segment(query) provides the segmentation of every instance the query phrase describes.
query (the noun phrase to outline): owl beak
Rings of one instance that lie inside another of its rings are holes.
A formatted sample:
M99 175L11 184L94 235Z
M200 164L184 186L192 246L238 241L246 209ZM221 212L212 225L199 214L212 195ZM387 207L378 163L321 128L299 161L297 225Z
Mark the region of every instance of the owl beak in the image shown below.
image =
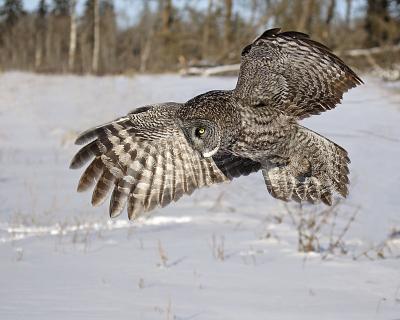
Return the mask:
M212 156L216 153L217 153L217 152L219 148L219 144L218 146L213 149L213 150L206 152L202 153L202 155L204 158L208 158Z

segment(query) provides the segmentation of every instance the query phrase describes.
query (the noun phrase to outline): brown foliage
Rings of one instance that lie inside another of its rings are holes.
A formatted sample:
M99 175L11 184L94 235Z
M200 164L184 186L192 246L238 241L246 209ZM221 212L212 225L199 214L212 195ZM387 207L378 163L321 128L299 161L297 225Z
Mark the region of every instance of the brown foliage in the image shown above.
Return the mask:
M76 14L76 0L39 0L36 12L24 12L22 0L5 0L0 10L0 69L33 70L43 72L65 72L102 74L110 73L175 71L185 65L213 65L239 62L241 49L259 33L272 26L306 32L339 52L347 49L398 44L400 40L400 0L364 0L363 6L355 5L352 0L341 1L333 0L204 0L200 6L198 1L186 0L126 1L130 16L135 16L133 23L116 26L123 18L115 11L113 0L86 0L83 15Z

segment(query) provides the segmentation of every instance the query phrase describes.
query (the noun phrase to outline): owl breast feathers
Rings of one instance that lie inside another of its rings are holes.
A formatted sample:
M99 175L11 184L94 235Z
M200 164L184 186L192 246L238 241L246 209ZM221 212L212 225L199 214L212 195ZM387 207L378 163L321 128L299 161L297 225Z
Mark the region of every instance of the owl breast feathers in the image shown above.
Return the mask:
M197 96L185 103L166 103L141 107L125 116L83 132L76 140L76 144L85 144L71 161L71 168L76 169L91 161L79 181L78 191L84 191L94 186L92 205L103 203L112 189L110 204L110 217L117 217L127 205L129 219L134 219L158 206L163 207L187 194L192 194L195 189L232 180L261 170L269 193L274 197L285 201L294 200L299 202L324 203L331 206L334 194L346 197L348 190L348 167L349 159L345 150L330 140L298 124L298 120L334 108L341 100L344 92L362 83L361 79L339 58L323 45L298 32L282 32L278 29L272 29L265 32L252 43L243 49L239 78L235 89L228 91L213 91Z

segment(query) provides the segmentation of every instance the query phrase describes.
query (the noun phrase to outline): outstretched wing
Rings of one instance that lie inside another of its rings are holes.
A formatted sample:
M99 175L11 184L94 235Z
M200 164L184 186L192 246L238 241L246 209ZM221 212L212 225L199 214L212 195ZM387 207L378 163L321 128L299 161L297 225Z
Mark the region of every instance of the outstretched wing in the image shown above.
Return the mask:
M230 180L234 177L226 174L235 170L246 172L249 170L245 164L241 170L239 162L218 160L218 166L212 158L203 158L191 148L175 120L174 106L165 108L149 109L134 113L85 132L78 137L76 144L89 143L76 154L71 163L71 168L79 168L92 159L90 164L83 173L78 185L78 191L84 191L95 185L92 198L92 205L100 205L107 197L109 192L113 189L110 201L110 216L115 217L119 215L127 204L129 218L134 219L143 213L147 212L158 206L164 207L173 201L177 201L184 194L191 194L195 189Z
M350 89L362 83L361 79L338 57L323 45L310 39L308 35L297 32L287 32L279 33L280 29L272 29L266 31L251 44L245 47L242 52L242 60L238 82L233 95L252 106L263 105L279 109L285 113L301 119L333 108L341 101L343 94Z

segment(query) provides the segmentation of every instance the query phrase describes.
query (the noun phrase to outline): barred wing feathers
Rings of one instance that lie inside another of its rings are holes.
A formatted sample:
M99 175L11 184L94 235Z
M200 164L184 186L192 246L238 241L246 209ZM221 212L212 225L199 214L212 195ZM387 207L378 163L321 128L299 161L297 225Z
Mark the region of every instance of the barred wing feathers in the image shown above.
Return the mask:
M297 32L287 32L279 33L280 29L272 29L265 32L251 44L244 48L242 52L242 60L238 82L233 94L247 104L255 106L262 105L279 109L285 113L296 117L300 119L332 109L340 102L344 93L350 89L362 83L361 79L338 57L323 45L310 39L308 35Z
M273 197L287 201L292 199L299 202L306 201L313 203L321 201L328 205L332 205L332 197L334 193L338 193L345 198L348 193L348 185L349 181L348 176L349 171L348 167L349 159L346 150L324 137L308 129L298 125L298 127L289 143L289 149L290 155L288 165L283 165L273 166L262 170L268 190Z
M183 194L192 194L195 189L228 181L242 174L249 174L249 165L247 160L237 159L233 156L218 157L216 161L211 158L203 158L192 149L176 123L170 109L164 115L159 113L150 118L153 111L137 114L132 114L109 123L87 131L80 135L77 140L77 144L88 143L76 154L71 163L71 168L80 168L89 161L92 160L84 172L78 184L78 191L85 191L94 186L92 198L92 204L96 206L104 202L112 189L109 209L111 217L117 217L127 205L129 219L134 219L158 206L164 207L173 201L179 200ZM161 120L154 122L154 118Z

